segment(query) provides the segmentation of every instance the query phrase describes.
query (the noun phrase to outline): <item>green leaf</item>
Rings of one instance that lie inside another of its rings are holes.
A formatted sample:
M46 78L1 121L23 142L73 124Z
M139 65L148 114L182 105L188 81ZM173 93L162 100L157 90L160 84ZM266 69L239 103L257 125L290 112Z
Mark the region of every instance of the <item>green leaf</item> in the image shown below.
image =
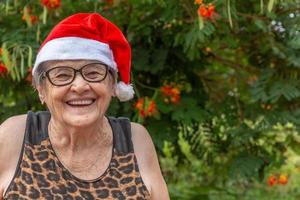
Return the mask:
M258 19L257 18L254 22L257 27L264 32L267 32L268 30L268 28L263 20Z
M260 0L260 14L263 14L264 12L264 1L262 0Z
M269 0L267 8L269 13L270 12L271 12L273 8L276 1L277 0Z
M226 1L227 3L227 10L228 20L231 28L233 28L232 16L231 9L231 2L230 1L232 0L228 0Z
M192 98L188 97L183 97L172 114L172 120L177 120L175 121L183 122L189 124L193 121L198 121L198 122L202 121L205 117L206 115L205 111L198 106L196 100Z
M232 179L238 179L243 178L250 179L254 178L257 179L259 178L259 174L258 173L260 168L263 166L264 162L262 159L253 155L241 154L233 160L230 166L229 170L229 174Z
M289 46L294 49L296 50L300 50L300 36L296 37L295 37L288 42Z
M23 11L24 15L23 15L25 19L26 23L28 27L31 27L32 25L30 17L29 9L26 5L23 9Z
M198 15L199 31L200 29L201 31L204 27L204 21L202 17L203 16Z
M28 56L27 61L28 61L27 65L29 65L26 67L32 67L33 62L32 64L33 53L32 48L29 44L28 46Z
M287 81L277 81L271 86L270 91L270 99L273 103L277 101L281 96L285 97L288 101L290 101L300 96L300 90L299 90L297 82Z

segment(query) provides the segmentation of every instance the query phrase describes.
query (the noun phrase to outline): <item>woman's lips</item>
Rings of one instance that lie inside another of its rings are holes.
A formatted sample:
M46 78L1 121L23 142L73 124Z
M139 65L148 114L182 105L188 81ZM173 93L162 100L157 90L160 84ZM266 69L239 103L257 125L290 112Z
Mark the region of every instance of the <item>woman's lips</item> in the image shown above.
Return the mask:
M75 100L70 100L66 102L68 105L73 106L88 106L95 102L95 99L79 99Z

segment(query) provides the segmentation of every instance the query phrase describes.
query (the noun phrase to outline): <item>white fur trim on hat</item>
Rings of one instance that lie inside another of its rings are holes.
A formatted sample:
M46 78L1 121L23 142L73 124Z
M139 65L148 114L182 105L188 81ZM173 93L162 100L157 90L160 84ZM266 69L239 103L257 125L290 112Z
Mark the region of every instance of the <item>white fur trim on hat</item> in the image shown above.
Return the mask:
M33 69L33 75L39 65L39 64L45 61L54 60L65 60L78 59L97 60L107 65L117 71L117 67L114 59L113 54L108 44L100 42L95 40L77 37L62 37L64 38L59 38L51 40L44 45L40 50L37 55L35 63Z
M117 83L116 90L116 95L121 102L127 101L133 98L134 94L134 92L133 88L131 84L125 84L125 83L121 81Z

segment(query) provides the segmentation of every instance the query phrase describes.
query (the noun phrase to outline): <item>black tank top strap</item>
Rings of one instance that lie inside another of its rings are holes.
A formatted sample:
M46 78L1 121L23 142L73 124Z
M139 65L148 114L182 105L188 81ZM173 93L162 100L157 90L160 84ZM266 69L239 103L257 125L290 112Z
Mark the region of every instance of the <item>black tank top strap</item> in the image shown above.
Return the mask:
M33 145L40 144L44 140L48 138L48 126L51 116L50 111L44 111L36 112L29 111L27 114L27 119L25 133L25 142ZM109 122L113 130L113 141L115 150L120 153L129 153L133 152L133 146L131 138L131 127L129 119L124 117L114 118L116 117L108 117Z
M49 112L47 111L42 111L34 113L35 112L29 111L27 114L27 119L25 133L25 143L28 143L33 145L40 144L44 139L48 138L48 124L51 116Z
M128 118L121 117L117 118L112 117L108 117L110 123L113 130L114 137L113 141L115 150L120 153L132 153L133 151L133 146L131 138L131 126L130 122Z

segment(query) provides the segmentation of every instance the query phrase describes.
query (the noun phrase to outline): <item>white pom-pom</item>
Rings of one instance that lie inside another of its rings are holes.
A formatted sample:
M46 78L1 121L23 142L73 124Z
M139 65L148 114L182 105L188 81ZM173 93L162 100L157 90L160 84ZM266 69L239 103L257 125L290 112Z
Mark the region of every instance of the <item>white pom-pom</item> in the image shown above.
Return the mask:
M128 85L121 81L117 83L116 90L116 95L121 102L127 101L133 98L134 94L134 91L132 85L128 84Z

